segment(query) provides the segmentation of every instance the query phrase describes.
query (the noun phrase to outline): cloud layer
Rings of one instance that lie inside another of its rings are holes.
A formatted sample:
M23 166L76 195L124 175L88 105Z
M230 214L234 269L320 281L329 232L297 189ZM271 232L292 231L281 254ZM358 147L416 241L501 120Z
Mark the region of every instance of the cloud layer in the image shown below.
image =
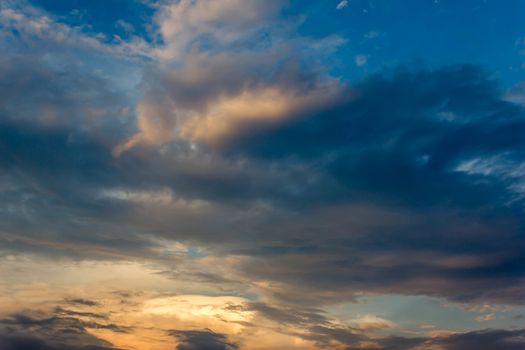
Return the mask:
M212 2L182 0L140 3L152 12L140 23L117 22L115 31L126 30L124 37L97 32L89 23L78 24L79 11L57 16L37 2L9 1L0 8L0 158L0 258L18 268L0 270L7 282L0 286L7 296L0 303L11 305L9 294L35 293L34 283L24 278L38 270L32 259L54 260L59 267L93 262L93 280L103 273L97 264L141 266L132 271L148 282L147 290L134 294L143 281L130 282L129 291L103 291L119 297L104 304L72 287L66 299L42 297L45 313L28 300L27 310L4 311L0 323L0 349L111 349L133 336L135 326L124 321L159 314L163 325L176 319L173 327L141 327L145 344L152 331L178 350L207 349L272 348L268 343L250 343L251 339L277 337L289 348L382 349L523 349L524 332L518 328L476 330L469 326L454 330L421 330L411 323L409 332L382 314L341 315L333 310L370 296L435 298L466 308L482 308L477 321L494 321L504 313L523 306L525 292L524 161L525 109L521 82L510 88L489 69L471 63L431 66L400 64L386 66L353 80L341 75L340 54L354 43L341 36L306 29L307 18L289 2L219 0ZM354 3L344 1L330 5L334 15L353 10ZM361 70L368 67L369 55L351 52ZM188 308L173 313L173 305ZM355 67L351 58L341 65Z

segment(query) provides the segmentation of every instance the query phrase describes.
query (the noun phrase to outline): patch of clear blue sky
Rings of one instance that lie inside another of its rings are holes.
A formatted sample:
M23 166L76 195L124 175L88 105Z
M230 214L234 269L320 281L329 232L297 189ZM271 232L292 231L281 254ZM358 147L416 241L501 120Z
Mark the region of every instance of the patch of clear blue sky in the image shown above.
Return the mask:
M62 22L72 25L88 25L91 31L98 33L104 33L110 40L115 34L125 39L132 35L140 36L149 41L153 39L150 35L148 28L151 24L151 18L155 11L154 7L150 6L147 1L135 0L29 0L33 5L51 13L59 17Z
M349 0L347 6L340 10L336 9L337 1L293 1L293 11L306 14L306 20L300 29L302 34L319 37L334 34L338 34L348 39L348 44L340 49L337 58L346 64L340 65L338 73L351 78L357 78L361 75L402 64L419 67L434 67L452 64L474 64L483 66L502 80L504 84L511 85L525 78L523 37L525 37L525 0L405 0L401 1L383 0ZM354 64L355 55L367 55L367 64L359 67Z
M508 87L525 78L524 62L525 12L525 0L405 0L401 1L383 0L349 0L347 6L340 10L336 9L338 1L301 0L291 1L283 16L305 15L305 20L298 30L300 34L312 37L323 37L331 35L340 35L349 41L325 62L332 67L332 73L344 79L356 80L367 74L402 65L417 68L431 68L453 64L476 64L484 67ZM129 28L133 29L132 34L153 40L148 30L154 10L146 1L132 0L32 0L33 4L53 13L69 24L88 24L93 31L105 33L110 38L115 34L125 38L130 35ZM357 55L366 55L366 64L359 66L354 62ZM125 23L132 25L127 29Z
M349 303L331 308L326 308L331 315L344 319L351 315L372 315L384 318L394 322L405 330L424 331L453 329L457 331L470 331L482 328L520 328L525 314L525 307L518 306L508 307L492 305L493 310L486 309L482 312L473 309L469 310L464 305L451 302L443 299L424 296L382 295L362 297L357 303ZM477 316L492 314L493 319L486 321L476 320ZM421 329L420 325L433 325L434 329Z

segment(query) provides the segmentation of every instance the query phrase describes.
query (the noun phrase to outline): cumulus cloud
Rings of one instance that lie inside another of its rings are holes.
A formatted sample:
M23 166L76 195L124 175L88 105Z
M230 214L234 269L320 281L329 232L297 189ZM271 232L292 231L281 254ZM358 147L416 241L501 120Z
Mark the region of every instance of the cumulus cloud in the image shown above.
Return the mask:
M280 9L283 3L281 0L269 2L262 2L254 0L243 1L239 0L223 0L212 2L184 0L169 3L161 8L157 15L158 26L165 45L156 52L161 59L167 60L174 59L179 59L194 48L211 40L213 45L219 48L235 44L239 40L246 39L247 35L252 35L263 26L267 26L266 20L272 19Z
M210 4L200 1L186 1L176 2L161 7L156 18L163 40L163 46L159 48L158 64L149 68L144 76L144 95L137 108L137 133L113 149L116 156L137 145L155 147L167 144L179 138L215 145L237 134L240 129L248 127L255 128L291 118L295 115L321 107L336 100L342 87L337 80L324 73L316 62L322 55L343 43L341 39L330 37L315 41L293 34L292 30L300 22L283 23L278 16L285 3L278 1L263 4L257 1L240 1L222 0Z

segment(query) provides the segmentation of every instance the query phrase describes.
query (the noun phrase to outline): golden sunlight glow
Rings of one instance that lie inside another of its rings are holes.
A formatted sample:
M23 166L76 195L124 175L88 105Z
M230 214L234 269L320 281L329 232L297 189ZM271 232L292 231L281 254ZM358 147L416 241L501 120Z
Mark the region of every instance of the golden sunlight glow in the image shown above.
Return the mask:
M271 123L291 118L298 112L307 110L333 97L333 91L330 87L303 92L295 91L287 91L281 88L273 87L264 87L251 90L245 90L234 96L225 96L212 103L204 113L191 113L182 121L179 132L182 137L189 138L198 141L213 144L233 135L239 128L250 123Z

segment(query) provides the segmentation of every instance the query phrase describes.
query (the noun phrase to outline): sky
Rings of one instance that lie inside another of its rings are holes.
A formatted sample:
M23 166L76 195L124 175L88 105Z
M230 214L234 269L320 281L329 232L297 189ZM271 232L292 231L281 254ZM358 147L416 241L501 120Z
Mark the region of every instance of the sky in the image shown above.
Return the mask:
M3 0L0 4L0 338L0 350L315 350L525 350L525 5L521 0L300 0Z

